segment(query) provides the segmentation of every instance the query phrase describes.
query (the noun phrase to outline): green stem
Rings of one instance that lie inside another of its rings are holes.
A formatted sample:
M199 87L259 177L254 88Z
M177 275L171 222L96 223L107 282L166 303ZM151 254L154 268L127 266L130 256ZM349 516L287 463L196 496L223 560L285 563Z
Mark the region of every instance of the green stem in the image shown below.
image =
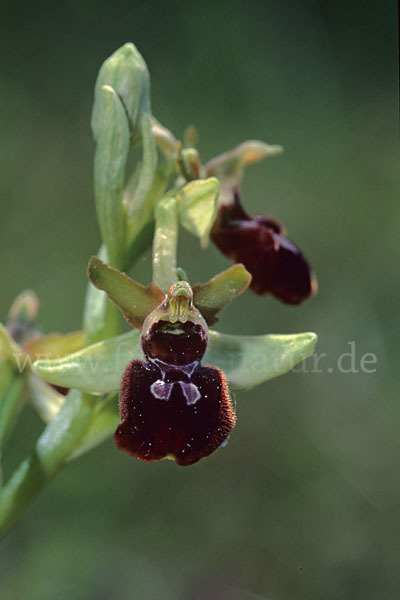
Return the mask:
M166 197L157 204L155 211L155 229L153 245L153 282L161 288L166 294L172 284L178 280L176 259L178 239L178 213L176 199L172 197Z
M53 420L45 429L37 442L33 453L28 459L24 460L5 485L0 495L0 538L4 536L20 515L63 466L70 455L78 446L88 428L97 399L73 389L68 395L65 403L60 411Z

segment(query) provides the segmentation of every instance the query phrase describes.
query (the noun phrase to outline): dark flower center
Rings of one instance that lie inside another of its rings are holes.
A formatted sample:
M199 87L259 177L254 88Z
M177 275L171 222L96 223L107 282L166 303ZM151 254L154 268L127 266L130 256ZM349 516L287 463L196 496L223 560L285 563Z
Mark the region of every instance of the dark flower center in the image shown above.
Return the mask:
M151 326L149 330L142 338L142 346L144 354L151 359L158 359L170 365L184 365L196 361L200 361L205 353L207 346L207 337L206 333L200 324L196 324L189 321L185 323L171 323L167 321L158 321Z

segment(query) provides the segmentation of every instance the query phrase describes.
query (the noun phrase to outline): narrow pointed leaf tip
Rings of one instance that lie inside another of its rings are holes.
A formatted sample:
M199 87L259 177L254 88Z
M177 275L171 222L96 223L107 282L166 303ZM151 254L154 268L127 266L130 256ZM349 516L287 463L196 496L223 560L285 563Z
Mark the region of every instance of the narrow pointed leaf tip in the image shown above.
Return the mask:
M195 305L204 317L208 325L212 325L218 320L216 314L239 295L247 289L251 281L251 275L242 264L236 264L204 283L197 284L193 286L193 301Z
M216 178L212 177L204 180L194 180L185 185L178 196L179 216L181 224L190 232L200 238L202 247L207 247L210 231L216 217L219 192L219 183Z
M164 300L165 296L161 289L152 283L146 286L141 285L116 269L112 268L94 255L89 261L88 270L88 277L94 286L106 292L111 301L115 303L122 312L128 323L134 327L140 329L146 317Z
M249 388L290 371L293 367L311 354L317 340L317 335L313 333L303 333L291 335L277 335L271 334L256 336L245 336L224 334L210 330L208 348L203 363L218 367L223 370L230 385L236 389ZM56 385L75 388L95 394L103 394L118 390L123 373L128 363L135 359L143 359L139 331L131 331L123 335L100 342L61 359L36 361L33 366L34 372L48 382Z

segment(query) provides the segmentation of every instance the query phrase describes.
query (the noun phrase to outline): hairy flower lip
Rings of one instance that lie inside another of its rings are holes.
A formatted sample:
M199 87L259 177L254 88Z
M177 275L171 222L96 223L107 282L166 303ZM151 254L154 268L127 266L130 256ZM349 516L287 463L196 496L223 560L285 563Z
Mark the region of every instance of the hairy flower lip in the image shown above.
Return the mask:
M199 395L194 402L189 402L180 385L174 385L167 400L154 395L152 388L162 375L159 367L152 361L140 361L134 360L127 367L122 378L120 394L120 409L122 422L118 427L114 436L117 448L145 462L152 462L171 457L181 466L188 466L211 454L226 441L235 423L236 418L231 403L225 377L219 369L197 364L190 377L190 383L198 389Z
M252 275L250 286L253 292L262 295L270 293L287 304L298 304L317 291L317 282L308 262L298 248L286 235L285 229L280 223L271 217L262 215L250 216L246 213L240 201L238 189L234 188L232 192L233 198L230 203L221 204L217 217L211 232L211 239L224 255L234 262L241 262Z

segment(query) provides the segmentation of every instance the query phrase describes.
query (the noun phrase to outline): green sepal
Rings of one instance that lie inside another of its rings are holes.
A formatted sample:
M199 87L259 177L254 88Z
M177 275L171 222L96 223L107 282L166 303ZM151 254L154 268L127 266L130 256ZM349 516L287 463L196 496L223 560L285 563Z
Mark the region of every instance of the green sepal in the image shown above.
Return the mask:
M177 197L179 209L179 218L182 225L190 232L200 238L202 247L206 246L209 238L209 234L215 219L217 211L217 204L219 192L219 183L216 178L212 177L204 180L195 180L188 183L183 187Z
M296 364L311 354L318 337L313 333L304 333L289 335L281 335L269 334L257 336L244 336L224 334L209 330L209 347L202 363L213 365L223 370L230 385L236 389L252 387L288 371ZM96 394L108 393L119 389L120 380L127 365L132 359L143 359L140 343L140 332L132 331L115 338L101 342L57 361L37 361L32 368L38 375L50 383L67 387L73 387Z
M119 389L121 376L129 362L134 359L144 359L140 343L140 332L136 329L125 334L96 343L66 357L53 360L38 360L33 365L33 371L40 377L50 383L69 388L75 388L88 393L99 394L114 392Z
M242 264L235 264L223 272L218 274L207 282L198 284L192 286L193 292L193 302L202 314L208 325L212 325L218 320L216 314L233 300L247 289L251 281L251 275Z
M94 255L89 261L88 270L88 277L95 287L105 291L112 302L114 302L123 313L124 317L130 325L137 328L141 328L144 321L148 314L154 310L164 299L165 295L155 284L151 284L144 286L136 282L123 273L113 268L106 264Z
M0 539L4 535L23 511L37 495L53 478L64 465L69 456L76 450L90 423L93 410L97 400L76 390L71 389L62 408L40 436L30 457L22 462L3 488L0 497Z
M126 163L129 151L130 137L129 125L125 110L115 90L109 86L103 86L99 92L103 97L103 119L99 125L94 164L94 183L96 210L103 241L106 247L110 263L115 266L122 266L124 258L125 238L125 223L123 207L123 189Z
M290 371L293 367L311 354L317 340L317 335L311 332L287 335L270 334L253 336L231 335L210 331L208 349L203 361L206 364L218 366L225 374L231 387L235 389L249 388Z
M139 122L142 111L150 112L150 78L146 63L136 47L131 43L126 43L108 58L101 67L95 85L95 97L92 115L92 128L95 140L98 140L104 116L104 99L100 91L104 85L111 86L117 93L121 100L129 120L129 126L133 143L140 134L139 129Z

